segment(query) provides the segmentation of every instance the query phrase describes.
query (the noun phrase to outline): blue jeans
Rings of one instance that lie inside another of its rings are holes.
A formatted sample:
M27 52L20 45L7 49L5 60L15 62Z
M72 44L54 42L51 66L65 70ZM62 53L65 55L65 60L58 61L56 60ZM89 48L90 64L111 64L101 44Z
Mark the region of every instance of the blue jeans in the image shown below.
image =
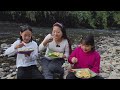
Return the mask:
M63 58L58 58L51 60L48 59L44 57L44 58L41 59L41 64L43 75L45 78L46 79L54 79L54 75L57 74L59 74L61 78L63 78L64 72L64 68L62 68L62 66L65 61Z

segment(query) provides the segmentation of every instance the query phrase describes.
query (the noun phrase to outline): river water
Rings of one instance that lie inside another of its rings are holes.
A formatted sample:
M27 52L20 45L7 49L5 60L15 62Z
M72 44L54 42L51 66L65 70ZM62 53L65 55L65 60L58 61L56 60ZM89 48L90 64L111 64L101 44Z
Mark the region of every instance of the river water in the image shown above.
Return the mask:
M97 40L98 40L100 36L108 36L112 37L116 36L120 37L120 30L113 30L115 31L111 30L100 30L96 29L98 30L89 29L85 29L77 28L78 29L74 28L66 28L66 31L68 36L72 43L73 45L73 43L75 44L79 43L80 39L82 35L88 35L86 34L91 33L95 35L96 39ZM0 44L5 43L11 44L12 43L18 38L19 38L19 26L22 24L10 23L0 23ZM43 28L37 27L32 27L33 29L34 40L37 40L35 39L39 40L38 43L39 43L43 40L46 35L52 31L52 28L48 28L42 27Z

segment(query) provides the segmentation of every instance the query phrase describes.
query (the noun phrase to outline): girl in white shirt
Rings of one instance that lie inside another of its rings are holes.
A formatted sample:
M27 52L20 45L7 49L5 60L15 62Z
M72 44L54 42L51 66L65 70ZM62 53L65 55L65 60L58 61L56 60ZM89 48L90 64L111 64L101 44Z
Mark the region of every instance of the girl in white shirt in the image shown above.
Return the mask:
M38 46L36 42L32 40L32 28L26 25L22 26L21 25L20 35L20 39L19 39L12 44L11 47L10 47L5 51L5 55L11 56L12 55L17 54L16 65L18 69L17 74L17 79L42 79L44 78L41 73L38 69L36 65L37 65L37 61L36 60L38 56ZM31 49L34 51L29 52L24 53L26 52L21 53L23 52L20 53L19 51L26 50L30 50Z
M64 72L64 68L62 68L63 63L65 62L65 58L68 58L69 55L71 50L71 46L67 37L66 32L64 26L60 23L56 22L58 23L56 23L53 25L52 34L48 34L39 46L39 50L40 52L46 48L45 57L44 56L41 60L41 64L43 72L43 74L46 80L47 79L54 79L54 77L55 73L59 74L61 79L63 78ZM49 56L49 52L56 52L63 53L63 56L62 56L58 58L52 58Z

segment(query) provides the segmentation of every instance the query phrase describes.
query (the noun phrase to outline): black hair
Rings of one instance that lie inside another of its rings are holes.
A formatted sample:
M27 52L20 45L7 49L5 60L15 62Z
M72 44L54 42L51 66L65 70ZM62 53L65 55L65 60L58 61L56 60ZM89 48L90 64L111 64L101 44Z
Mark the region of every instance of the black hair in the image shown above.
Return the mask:
M27 30L31 31L32 33L32 28L28 25L22 25L24 26L20 26L20 32L22 33ZM23 41L22 36L20 36L20 40ZM30 43L33 39L31 36Z
M57 22L53 24L53 28L54 26L58 26L60 29L61 27L62 35L63 33L62 38L63 38L68 40L69 48L69 55L72 51L71 47L71 43L68 37L67 36L65 26L61 23Z
M88 35L86 35L82 36L80 43L86 45L91 45L92 47L91 51L94 51L95 49L94 36L95 35L90 34Z

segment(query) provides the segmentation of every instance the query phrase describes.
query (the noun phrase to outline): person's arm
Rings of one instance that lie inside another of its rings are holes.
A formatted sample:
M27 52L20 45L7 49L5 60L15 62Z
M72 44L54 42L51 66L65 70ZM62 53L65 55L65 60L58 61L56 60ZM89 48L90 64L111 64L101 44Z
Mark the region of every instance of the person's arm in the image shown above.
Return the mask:
M99 73L100 65L100 55L98 53L96 56L96 59L94 63L93 68L91 68L92 71L96 73Z
M12 46L7 49L6 50L4 53L5 57L6 55L11 56L15 55L17 51L16 47L19 43L19 41L16 41L11 45Z
M34 47L34 51L31 53L30 57L35 60L38 58L38 46L36 42L33 47Z
M69 63L74 64L72 61L72 58L75 57L76 57L77 49L77 48L73 51L72 52L69 57L68 60Z
M65 46L65 52L63 58L68 58L69 56L69 46L68 41Z
M39 51L40 51L44 50L50 41L49 38L50 40L51 34L48 34L44 39L40 45L39 46Z

